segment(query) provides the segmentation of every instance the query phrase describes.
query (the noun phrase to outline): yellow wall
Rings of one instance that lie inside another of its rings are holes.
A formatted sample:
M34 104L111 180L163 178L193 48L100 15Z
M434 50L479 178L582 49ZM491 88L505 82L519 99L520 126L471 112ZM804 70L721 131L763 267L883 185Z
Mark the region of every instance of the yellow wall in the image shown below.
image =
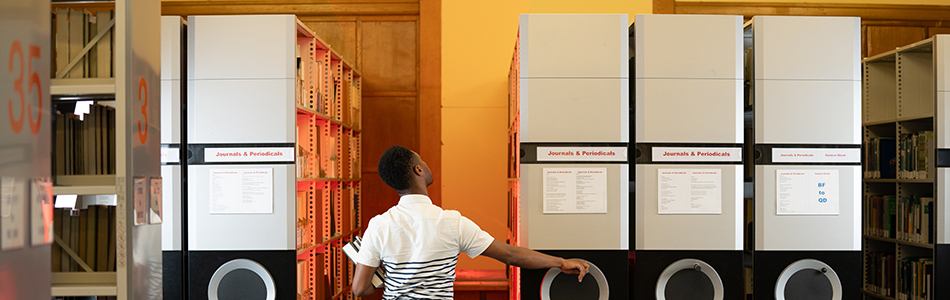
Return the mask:
M652 0L609 0L587 1L565 0L495 0L463 1L449 0L442 2L442 138L443 142L442 155L442 206L446 209L455 209L471 219L498 240L505 241L507 237L507 174L506 170L507 142L507 77L518 29L518 15L524 13L620 13L632 15L652 13ZM502 269L504 265L491 259L480 257L472 261L463 254L458 265L458 269Z
M840 3L871 4L889 4L912 5L950 5L950 0L764 0L766 1L760 0L677 0L677 2L748 2L779 3Z

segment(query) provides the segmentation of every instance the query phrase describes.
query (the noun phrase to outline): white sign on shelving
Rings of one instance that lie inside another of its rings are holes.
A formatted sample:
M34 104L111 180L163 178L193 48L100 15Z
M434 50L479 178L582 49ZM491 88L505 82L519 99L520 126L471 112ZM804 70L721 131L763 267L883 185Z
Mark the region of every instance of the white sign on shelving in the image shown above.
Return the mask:
M722 188L721 177L721 169L657 169L658 196L657 200L658 214L722 214L721 193Z
M606 193L607 179L607 168L543 168L543 214L564 214L568 213L585 214L607 213Z
M838 215L840 207L839 202L839 185L838 170L776 170L775 190L776 194L776 215Z
M273 168L257 168L253 169L210 169L211 182L210 187L211 195L209 211L212 214L268 214L273 213Z

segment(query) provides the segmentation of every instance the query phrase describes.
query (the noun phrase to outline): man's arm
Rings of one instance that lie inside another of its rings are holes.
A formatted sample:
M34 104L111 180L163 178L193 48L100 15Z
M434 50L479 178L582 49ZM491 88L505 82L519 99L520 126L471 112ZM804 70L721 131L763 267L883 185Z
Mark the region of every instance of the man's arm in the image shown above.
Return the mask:
M378 267L370 267L356 262L356 267L352 284L352 291L354 295L359 297L366 296L373 294L375 290L375 288L372 283L373 277Z
M560 268L562 272L569 274L579 274L578 279L579 283L588 272L590 266L585 262L578 260L561 258L544 254L530 249L509 245L496 240L494 240L482 254L507 264L521 267L529 269Z

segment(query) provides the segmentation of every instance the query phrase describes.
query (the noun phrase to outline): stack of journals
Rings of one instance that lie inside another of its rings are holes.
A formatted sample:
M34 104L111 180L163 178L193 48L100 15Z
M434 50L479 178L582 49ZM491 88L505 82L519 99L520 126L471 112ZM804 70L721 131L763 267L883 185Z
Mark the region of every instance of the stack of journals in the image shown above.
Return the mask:
M54 154L53 167L54 175L96 175L115 174L115 108L96 104L90 107L89 113L84 115L84 119L70 113L63 114L57 111L54 121L54 133L53 142Z

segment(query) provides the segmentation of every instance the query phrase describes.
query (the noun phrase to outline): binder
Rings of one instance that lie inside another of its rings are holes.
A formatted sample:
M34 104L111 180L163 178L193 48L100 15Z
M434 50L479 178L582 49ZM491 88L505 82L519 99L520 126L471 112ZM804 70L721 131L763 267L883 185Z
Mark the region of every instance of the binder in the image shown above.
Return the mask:
M358 254L361 242L360 237L355 237L354 241L348 243L342 247L343 251L349 259L355 263L354 257ZM376 269L376 272L373 277L372 282L373 286L378 289L382 287L384 283L385 273L381 267Z

